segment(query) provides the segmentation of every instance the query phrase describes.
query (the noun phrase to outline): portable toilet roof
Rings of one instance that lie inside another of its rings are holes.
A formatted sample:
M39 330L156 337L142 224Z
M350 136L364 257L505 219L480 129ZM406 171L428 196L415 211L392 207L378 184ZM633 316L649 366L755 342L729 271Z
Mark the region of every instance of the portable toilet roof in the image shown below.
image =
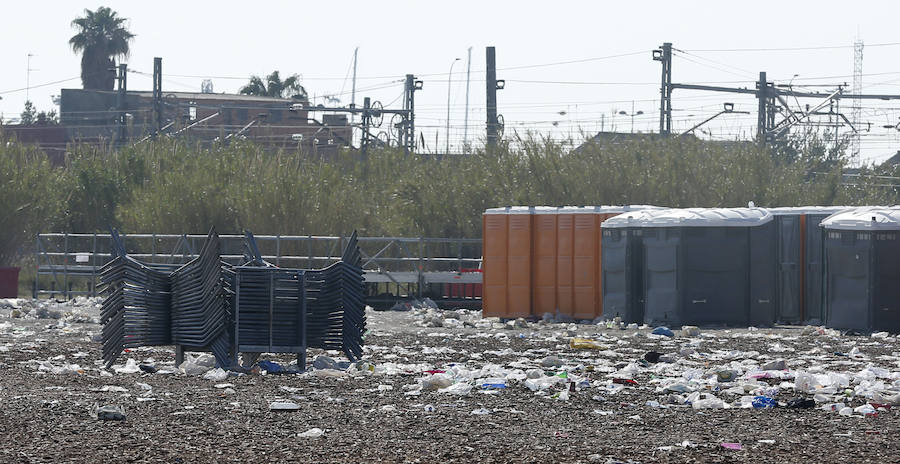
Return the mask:
M852 209L833 214L821 222L820 226L826 229L860 231L887 230L900 230L900 207L865 207Z
M530 214L534 211L534 207L526 206L508 206L504 207L488 208L483 214Z
M631 225L642 227L750 227L762 225L772 221L774 216L767 210L762 208L697 208L673 209L660 210L659 214L649 214L640 218L640 222L633 220Z
M667 213L669 209L647 209L628 211L608 219L601 224L601 228L618 228L642 226L656 216Z
M558 214L559 207L545 206L537 206L535 207L534 208L534 213L537 214Z
M854 207L844 206L798 206L796 207L782 207L768 208L773 215L804 214L822 214L831 215L848 209L852 209Z

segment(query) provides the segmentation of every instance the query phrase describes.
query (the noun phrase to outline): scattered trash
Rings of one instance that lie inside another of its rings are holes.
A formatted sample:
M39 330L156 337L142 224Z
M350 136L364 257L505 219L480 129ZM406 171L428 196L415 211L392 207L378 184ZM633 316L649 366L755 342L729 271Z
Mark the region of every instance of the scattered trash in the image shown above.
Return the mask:
M659 335L669 337L674 337L674 332L667 327L661 326L652 330L651 334L655 335Z
M431 413L435 412L435 408L433 405L429 404L424 406L424 411L427 413Z
M786 363L784 359L779 359L767 363L762 366L762 370L783 370L787 369Z
M731 370L720 370L716 372L718 382L723 383L733 382L737 379L738 375L737 371Z
M638 385L638 384L635 380L631 379L619 378L615 378L611 381L615 384L628 385Z
M775 444L776 442L776 440L768 439L760 439L762 440L757 440L758 443L763 444Z
M595 340L581 338L572 338L569 343L570 348L575 349L590 349L603 350L607 348Z
M209 370L215 367L215 357L210 354L205 353L194 356L189 353L185 353L185 360L179 367L182 372L187 375L201 375L205 373Z
M273 411L295 411L300 409L299 405L293 402L287 401L275 401L270 403L269 409Z
M149 373L156 373L158 369L152 364L143 363L139 365L139 369L144 372Z
M117 374L130 374L142 371L134 359L128 359L124 366L114 366L113 369Z
M551 356L544 357L541 361L541 366L546 367L560 367L564 365L564 363L561 359L556 356Z
M126 417L124 409L120 406L110 405L105 405L99 408L96 403L91 410L91 416L97 420L120 421L125 420Z
M723 448L734 450L741 450L743 446L739 443L720 443Z
M816 402L812 399L804 398L795 398L787 402L787 407L795 409L809 409L815 407Z
M216 369L211 369L204 374L203 377L204 379L214 381L220 381L225 380L228 376L228 372L220 368L214 368Z
M651 352L647 352L644 356L644 360L645 360L650 363L658 363L662 355L663 354L653 351L649 351Z
M765 396L757 396L753 398L752 405L753 409L764 409L775 408L777 405L776 399Z
M324 355L319 355L314 359L313 364L314 369L338 369L338 365L336 361L332 358Z
M484 408L474 409L470 414L473 415L488 415L492 413L492 411L488 409Z
M304 432L299 433L297 437L304 438L319 438L325 434L324 430L317 428L312 428Z
M507 385L505 379L495 378L486 378L481 384L482 389L488 390L491 389L506 389Z
M270 374L279 374L284 373L285 369L277 363L270 361L266 360L262 360L257 363L260 369L265 371Z
M700 336L701 332L697 326L692 326L688 325L686 326L682 326L682 335L688 337L695 337Z

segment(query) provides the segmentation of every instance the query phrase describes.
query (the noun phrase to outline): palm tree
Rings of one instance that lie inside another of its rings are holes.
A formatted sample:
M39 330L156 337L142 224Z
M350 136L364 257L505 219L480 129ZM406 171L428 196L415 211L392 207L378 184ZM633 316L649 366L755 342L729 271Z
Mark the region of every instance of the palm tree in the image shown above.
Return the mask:
M265 77L265 81L257 75L252 75L249 82L238 91L242 94L251 95L268 96L278 98L298 98L305 99L307 95L305 88L299 82L300 78L296 73L282 80L277 69Z
M85 9L85 16L77 18L72 21L72 26L79 32L68 41L75 53L82 53L81 70L81 78L84 89L91 89L112 90L115 76L115 57L126 57L130 54L129 43L135 36L126 29L124 25L127 19L118 16L116 12L107 7L100 7L95 11Z

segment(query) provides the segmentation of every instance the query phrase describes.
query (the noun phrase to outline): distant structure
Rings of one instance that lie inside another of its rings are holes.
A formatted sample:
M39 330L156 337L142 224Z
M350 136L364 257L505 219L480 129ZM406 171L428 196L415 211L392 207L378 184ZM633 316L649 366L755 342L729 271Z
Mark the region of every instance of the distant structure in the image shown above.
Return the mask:
M851 156L851 161L854 166L858 166L860 161L859 159L860 151L860 135L862 100L858 97L854 97L851 118L856 129L852 137ZM862 75L863 53L864 44L862 40L857 39L854 43L854 59L853 82L853 92L856 96L862 93Z
M211 94L214 93L213 88L213 84L212 80L208 79L204 79L201 84L201 93L207 94Z
M315 150L336 151L337 147L350 145L352 130L346 117L330 117L320 122L309 117L308 102L305 98L277 98L265 96L213 93L212 82L206 79L201 87L202 92L163 92L159 123L161 135L174 134L188 136L199 141L227 140L235 138L252 140L265 145L291 147L301 146ZM90 141L112 140L116 137L117 116L121 111L116 92L79 89L61 89L59 130L65 131L64 139L68 141ZM135 141L154 133L156 129L155 104L152 91L126 91L124 100L127 124L125 140Z

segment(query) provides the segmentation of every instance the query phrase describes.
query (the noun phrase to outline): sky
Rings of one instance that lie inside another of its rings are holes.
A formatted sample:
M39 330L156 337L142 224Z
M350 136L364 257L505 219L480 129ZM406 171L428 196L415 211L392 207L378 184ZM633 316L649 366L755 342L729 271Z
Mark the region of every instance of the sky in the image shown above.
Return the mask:
M797 1L772 3L726 1L628 2L578 1L429 1L233 2L109 1L102 3L35 1L3 4L0 56L0 112L6 121L19 116L27 94L39 110L54 109L53 98L63 88L80 88L79 57L69 49L68 40L75 32L70 23L85 10L107 5L124 17L135 36L127 62L129 90L150 90L153 57L163 57L163 91L199 91L203 79L212 79L215 92L235 92L252 74L263 75L277 69L284 75L297 73L315 103L325 103L324 95L350 104L353 51L357 46L357 104L366 95L390 108L402 108L403 75L414 73L425 85L416 95L416 123L429 151L445 146L448 107L451 152L460 149L464 136L476 143L485 136L485 46L496 46L498 78L506 80L506 88L498 92L498 110L506 119L506 135L534 133L560 140L606 130L645 132L658 130L660 66L650 54L664 42L673 42L673 82L753 88L761 70L778 84L791 84L797 89L822 91L853 82L853 42L858 38L864 42L862 92L900 94L900 31L896 26L900 1ZM699 137L717 139L751 138L756 130L756 100L751 96L680 90L673 92L674 132L680 133L719 111L726 101L751 114L724 114L701 128ZM890 127L900 122L900 101L863 101L862 112L861 161L880 161L900 150L900 131ZM471 46L468 127L466 123L467 65ZM850 118L851 100L842 100L841 109ZM818 100L802 99L792 105L818 104Z

